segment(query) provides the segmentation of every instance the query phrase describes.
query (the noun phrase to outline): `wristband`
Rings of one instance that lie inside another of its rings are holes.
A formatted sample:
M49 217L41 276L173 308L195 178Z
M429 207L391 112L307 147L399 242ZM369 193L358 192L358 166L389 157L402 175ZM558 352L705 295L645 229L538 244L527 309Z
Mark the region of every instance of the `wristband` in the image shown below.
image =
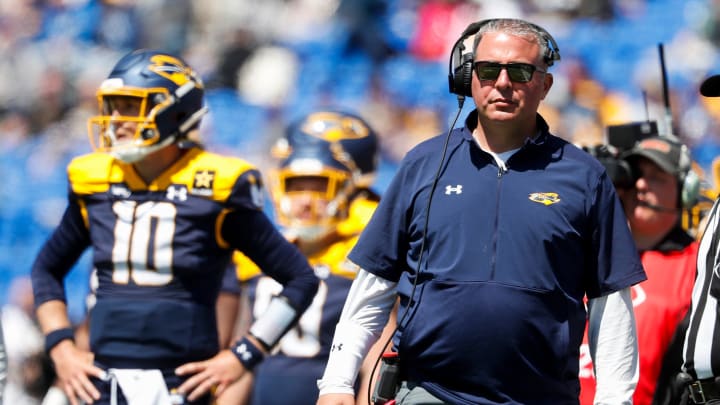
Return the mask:
M264 357L264 353L251 342L247 337L244 337L236 342L231 349L233 353L248 371L252 371L255 367L263 361Z
M65 328L57 329L49 333L45 337L45 352L49 355L51 350L57 345L61 342L65 340L70 340L74 341L74 333L73 328Z
M276 345L287 331L294 325L300 315L298 313L285 296L279 295L273 297L264 313L261 314L250 327L249 333L259 341L268 351Z

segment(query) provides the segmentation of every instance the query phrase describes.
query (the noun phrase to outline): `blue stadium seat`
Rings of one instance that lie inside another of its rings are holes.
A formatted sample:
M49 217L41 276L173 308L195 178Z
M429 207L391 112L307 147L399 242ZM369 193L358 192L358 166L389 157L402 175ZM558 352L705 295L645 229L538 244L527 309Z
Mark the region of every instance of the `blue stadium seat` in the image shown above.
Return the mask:
M381 85L387 94L393 98L394 102L402 106L408 107L424 105L428 103L434 103L448 93L447 74L447 68L444 63L423 61L408 55L404 55L389 59L382 67L380 73Z
M213 145L224 146L240 150L244 147L259 143L259 139L263 136L268 116L268 112L265 108L248 104L241 99L232 89L219 89L207 92L206 101L210 111L207 118L211 123L211 132L208 136L208 143Z

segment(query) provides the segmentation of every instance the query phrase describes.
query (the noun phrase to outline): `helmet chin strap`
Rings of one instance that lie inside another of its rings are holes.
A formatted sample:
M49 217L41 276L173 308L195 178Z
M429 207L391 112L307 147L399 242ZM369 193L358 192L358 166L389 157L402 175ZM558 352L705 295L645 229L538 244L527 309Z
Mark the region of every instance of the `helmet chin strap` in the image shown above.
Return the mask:
M336 242L342 240L342 237L337 230L337 228L332 228L327 232L325 232L322 236L309 240L298 238L296 238L294 242L301 252L308 256L310 256L321 251Z
M293 232L301 243L312 243L322 238L329 233L332 229L332 227L328 225L313 225L311 226L307 226L293 227Z
M195 112L186 120L180 125L179 130L180 134L184 134L187 132L195 125L199 123L201 118L209 111L208 107L203 107Z
M123 147L111 150L110 154L115 158L129 164L135 163L141 160L147 156L175 142L177 136L171 136L160 142L150 146L135 146Z

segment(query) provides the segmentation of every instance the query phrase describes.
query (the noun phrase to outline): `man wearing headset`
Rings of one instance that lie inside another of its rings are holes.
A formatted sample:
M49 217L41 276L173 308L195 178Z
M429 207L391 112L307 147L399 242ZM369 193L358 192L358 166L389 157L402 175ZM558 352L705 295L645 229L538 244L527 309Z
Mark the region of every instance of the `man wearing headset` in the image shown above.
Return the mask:
M691 169L691 158L686 146L671 136L652 136L642 140L620 157L627 165L634 179L625 184L615 182L648 279L632 287L633 305L636 318L639 350L640 374L633 400L634 405L650 405L657 387L661 388L669 385L673 371L679 362L684 328L678 328L686 314L690 304L691 291L695 276L695 264L698 242L683 229L680 222L682 210L693 206L699 192L699 179ZM592 405L595 382L592 365L584 342L581 351L580 378L582 390L581 404Z
M323 377L318 383L320 394L318 404L352 404L352 384L365 353L381 332L397 294L400 298L398 329L393 342L399 361L399 391L391 396L397 404L578 404L578 354L588 315L592 349L598 380L597 403L630 405L638 374L636 332L629 287L646 279L617 194L602 165L589 154L551 134L537 108L554 83L548 68L560 57L554 40L545 30L527 21L495 18L470 25L458 42L476 33L473 50L457 58L462 64L450 74L451 91L462 97L472 95L476 106L460 128L422 143L408 153L373 216L348 258L361 268L353 284L334 335L333 348ZM586 295L589 299L588 312L583 302Z

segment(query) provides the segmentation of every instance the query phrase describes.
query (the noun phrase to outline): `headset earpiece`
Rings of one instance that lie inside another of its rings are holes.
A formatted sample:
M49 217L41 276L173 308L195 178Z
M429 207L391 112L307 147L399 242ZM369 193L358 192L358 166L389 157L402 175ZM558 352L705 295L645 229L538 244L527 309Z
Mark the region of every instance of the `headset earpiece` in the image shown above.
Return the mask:
M698 201L700 194L700 185L701 181L700 178L696 172L691 169L686 175L683 181L681 196L682 205L684 209L689 209L693 207Z
M460 54L461 61L454 69L449 78L450 82L450 92L456 94L466 96L471 96L472 80L474 57L473 52Z
M474 58L474 49L466 53L464 43L467 38L476 34L483 25L487 24L490 20L485 20L477 22L471 23L463 32L459 39L454 43L451 53L449 71L449 91L460 96L472 96L471 88Z
M700 195L700 186L701 180L697 173L692 168L692 159L689 151L686 145L682 143L679 164L680 173L678 179L679 191L679 197L678 201L682 209L691 209L697 202Z

